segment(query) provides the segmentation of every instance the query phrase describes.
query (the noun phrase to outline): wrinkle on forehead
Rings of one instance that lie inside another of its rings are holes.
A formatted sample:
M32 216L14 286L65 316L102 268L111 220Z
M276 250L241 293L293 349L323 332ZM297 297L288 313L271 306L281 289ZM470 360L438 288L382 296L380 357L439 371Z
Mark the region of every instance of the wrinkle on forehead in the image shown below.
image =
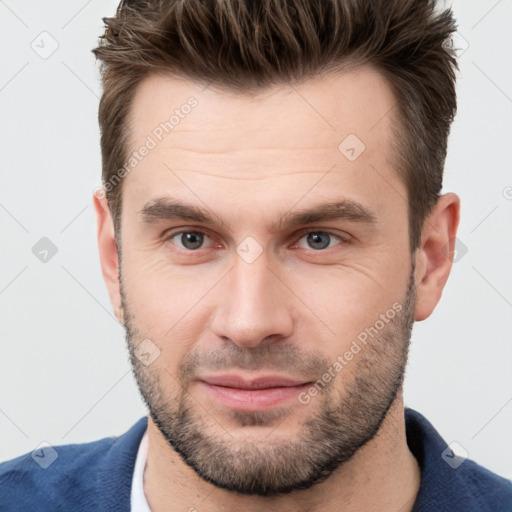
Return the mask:
M197 170L183 169L172 169L175 171L181 173L186 173L195 174L201 176L206 176L223 179L239 181L263 181L269 179L283 177L293 175L317 174L326 174L330 170L312 170L296 171L284 172L280 171L269 175L264 175L260 174L239 176L239 174L225 175Z

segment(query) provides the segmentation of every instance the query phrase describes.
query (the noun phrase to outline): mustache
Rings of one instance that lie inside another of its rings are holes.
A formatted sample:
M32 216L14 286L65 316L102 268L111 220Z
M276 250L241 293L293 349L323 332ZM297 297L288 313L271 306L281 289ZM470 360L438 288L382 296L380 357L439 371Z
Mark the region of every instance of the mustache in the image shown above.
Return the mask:
M232 343L220 349L197 350L188 354L181 363L179 372L181 378L185 381L192 379L200 370L205 371L232 370L236 369L250 371L264 370L280 373L286 373L293 369L294 374L309 377L322 375L329 368L329 364L325 357L319 354L305 353L292 344L271 344L261 345L251 348L244 348Z

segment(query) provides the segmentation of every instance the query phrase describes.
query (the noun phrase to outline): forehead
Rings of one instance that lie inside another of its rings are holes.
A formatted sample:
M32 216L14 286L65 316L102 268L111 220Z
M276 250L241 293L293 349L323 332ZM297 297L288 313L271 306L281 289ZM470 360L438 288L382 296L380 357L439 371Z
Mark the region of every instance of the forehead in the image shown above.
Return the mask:
M367 151L378 150L389 134L394 98L388 85L380 73L367 65L351 71L323 75L301 83L275 86L251 95L233 92L197 84L180 78L151 75L139 85L132 103L130 115L130 143L135 150L150 135L165 149L200 149L203 154L221 154L228 151L232 161L236 151L248 153L256 149L260 158L265 159L265 153L275 149L338 150L338 145L350 134L354 134L365 144Z
M383 179L396 182L398 177L392 175L392 132L394 97L385 79L373 68L365 66L351 71L327 74L301 83L276 86L251 95L237 93L197 84L180 78L154 75L145 79L138 87L130 111L130 152L140 153L141 147L150 145L143 158L135 159L125 179L129 195L141 206L148 201L179 189L203 197L216 190L230 197L242 197L250 187L255 206L262 207L266 200L286 202L288 193L292 202L299 192L319 181L314 190L326 197L338 186L346 197L357 200L370 193L375 201L380 201L383 191Z

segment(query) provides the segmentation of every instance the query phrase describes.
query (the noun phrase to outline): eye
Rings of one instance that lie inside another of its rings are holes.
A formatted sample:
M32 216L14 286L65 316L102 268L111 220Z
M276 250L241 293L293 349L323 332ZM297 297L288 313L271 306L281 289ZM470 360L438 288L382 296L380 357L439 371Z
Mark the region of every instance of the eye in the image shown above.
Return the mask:
M193 251L201 248L205 240L210 238L203 232L199 231L186 230L182 230L184 231L177 232L169 236L167 239L180 248L186 250ZM172 241L177 238L177 242Z
M316 251L321 251L325 249L331 248L342 243L350 243L350 239L346 239L340 235L332 233L328 231L321 231L317 230L303 233L296 243L296 246L307 249L312 249ZM205 232L196 230L182 230L171 234L165 239L183 250L192 252L203 248L206 242L211 239Z
M348 243L348 240L343 239L342 237L329 232L323 231L311 231L306 233L301 237L297 243L299 247L308 249L321 250L333 247L330 243L335 241ZM305 247L300 245L300 243L303 239L309 247Z

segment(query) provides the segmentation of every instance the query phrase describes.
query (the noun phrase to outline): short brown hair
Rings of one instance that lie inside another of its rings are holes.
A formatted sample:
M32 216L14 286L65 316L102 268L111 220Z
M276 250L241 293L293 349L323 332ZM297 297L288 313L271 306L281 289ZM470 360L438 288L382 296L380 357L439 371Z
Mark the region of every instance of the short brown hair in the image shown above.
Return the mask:
M453 53L446 50L456 26L450 9L438 11L435 0L170 0L135 1L121 3L114 17L104 18L105 32L93 52L100 61L103 90L99 108L103 184L111 183L128 158L129 118L131 104L138 84L150 74L161 73L181 77L239 93L256 93L266 87L300 81L327 72L369 63L386 78L396 98L394 167L403 179L408 191L410 251L420 246L423 223L440 196L450 126L456 111L455 72L457 65ZM107 198L117 232L120 226L122 181L118 186L106 188Z

